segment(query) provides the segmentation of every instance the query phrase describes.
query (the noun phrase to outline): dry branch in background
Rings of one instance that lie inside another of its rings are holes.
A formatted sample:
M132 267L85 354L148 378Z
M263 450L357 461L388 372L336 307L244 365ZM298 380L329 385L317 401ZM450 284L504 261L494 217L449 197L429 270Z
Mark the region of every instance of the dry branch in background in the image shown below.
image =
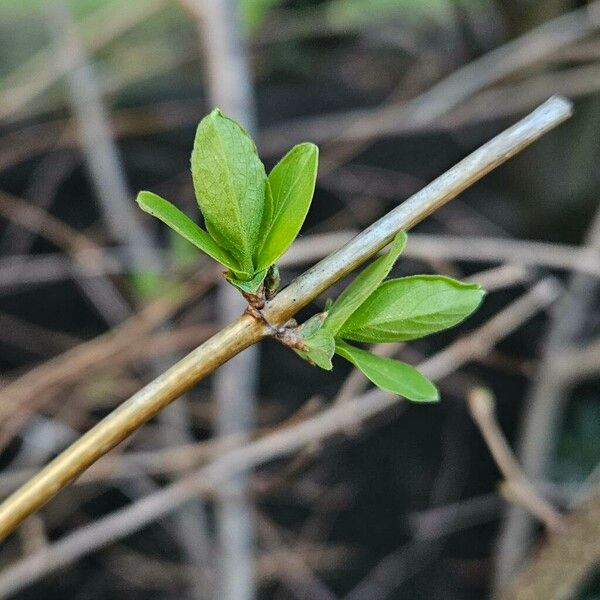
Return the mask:
M275 154L292 140L309 138L318 143L334 139L346 142L358 142L384 135L394 135L410 133L428 128L456 108L460 107L459 121L463 124L474 116L465 106L464 112L461 104L470 105L474 96L496 82L512 74L531 66L597 31L600 24L600 1L596 0L583 8L560 16L487 53L453 72L422 93L405 103L384 106L375 110L366 109L315 117L302 117L264 130L261 139L263 150ZM493 115L506 115L506 104L494 104ZM488 96L485 113L485 119L490 117L490 104ZM452 117L442 123L452 125ZM516 101L511 97L508 106ZM518 110L523 110L522 100Z
M581 272L572 273L565 291L553 314L539 368L525 404L526 408L519 437L519 456L527 477L533 481L543 480L547 474L558 427L568 399L568 389L574 380L564 359L584 337L594 296L598 288L598 281ZM499 591L509 583L529 551L533 532L533 525L528 515L517 507L512 507L509 511L501 533L496 564L496 578L495 587ZM600 259L600 211L597 211L586 235L583 251L598 263Z
M533 485L527 480L497 422L495 415L495 401L490 391L483 388L475 388L469 393L468 404L473 419L477 424L486 443L498 467L504 478L502 485L504 495L525 507L551 530L561 532L565 527L563 518L553 506L537 493Z
M139 216L130 200L130 194L120 152L111 132L109 112L103 98L96 78L94 66L89 59L68 5L62 0L53 0L45 5L49 25L56 44L59 69L66 73L70 103L74 115L85 160L104 220L113 239L122 243L133 264L133 273L160 268L162 257L152 238L145 229ZM210 576L208 570L208 537L203 506L185 506L176 518L177 535L188 561L196 567L193 589L195 600L202 600L206 597L201 588L210 588ZM191 430L184 402L171 406L159 415L161 425L157 439L168 445L178 443L181 438L192 441ZM164 371L175 358L165 359L158 357L150 361L154 377ZM121 313L103 311L114 323L122 321L132 311L123 299ZM112 280L101 280L104 288L113 289ZM111 295L119 299L119 291ZM140 16L134 14L133 23ZM156 3L149 10L161 5Z
M594 567L600 564L600 488L596 488L594 494L580 506L572 511L565 519L565 530L551 534L537 553L505 594L501 596L502 600L569 600L576 597L577 592Z

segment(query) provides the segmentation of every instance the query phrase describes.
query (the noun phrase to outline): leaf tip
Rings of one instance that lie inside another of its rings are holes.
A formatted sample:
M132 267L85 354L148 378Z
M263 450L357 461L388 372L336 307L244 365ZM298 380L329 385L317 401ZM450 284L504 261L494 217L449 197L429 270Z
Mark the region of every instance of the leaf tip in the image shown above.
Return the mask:
M207 116L209 118L219 117L223 117L225 116L221 109L218 107L214 107L211 111Z
M156 217L155 204L162 199L156 194L149 191L143 190L138 192L135 200L139 207L144 211Z
M319 148L315 143L306 141L308 142L302 142L297 145L297 147L306 150L313 152L314 152L317 156L319 152Z
M151 192L144 190L140 191L139 191L135 199L138 204L140 204L144 203L146 197L151 194Z
M439 402L441 398L439 390L434 384L430 382L433 389L431 395L424 398L421 402L431 403L435 403Z

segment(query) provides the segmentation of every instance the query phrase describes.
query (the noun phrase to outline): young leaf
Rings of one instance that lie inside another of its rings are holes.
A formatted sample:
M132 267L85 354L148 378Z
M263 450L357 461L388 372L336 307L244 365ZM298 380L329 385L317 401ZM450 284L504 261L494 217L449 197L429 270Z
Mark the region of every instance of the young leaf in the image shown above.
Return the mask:
M311 335L306 337L304 340L307 346L307 350L295 350L295 352L305 360L326 370L331 370L333 367L331 360L335 351L335 341L332 335L326 329L321 328Z
M439 393L435 385L422 375L415 368L408 364L390 358L377 356L337 339L335 352L346 359L361 371L370 381L383 390L400 395L409 400L420 402L434 402L439 400Z
M386 281L346 320L339 333L339 337L362 342L387 342L404 341L419 338L455 325L462 321L476 309L484 296L484 292L478 285L462 283L446 277L429 275L419 275Z
M258 157L255 145L249 135L234 121L215 109L200 122L196 134L191 160L192 175L196 196L204 217L207 229L215 241L237 259L243 272L254 272L253 259L259 239L265 199L266 174L262 163Z
M364 269L342 293L331 306L324 326L335 336L346 321L352 314L376 289L387 276L406 245L407 237L406 232L399 232L394 238L390 250Z
M274 168L269 175L268 180L272 196L272 213L269 220L263 219L263 229L261 233L262 244L256 258L257 268L265 268L269 266L282 256L297 236L305 219L313 197L317 173L318 155L318 148L312 143L302 143L292 148Z
M261 264L259 258L260 251L264 243L266 234L270 227L272 221L274 209L274 204L272 188L268 178L267 178L265 186L265 194L262 218L256 250L256 255L254 258L254 262L257 266Z
M324 321L326 317L326 313L317 313L311 317L300 326L299 330L305 338L310 337L323 327Z
M252 278L248 279L238 276L233 272L230 271L225 274L226 279L233 285L244 292L252 294L257 291L259 287L267 275L268 269L264 269L264 270L257 272Z
M233 271L240 272L240 268L237 262L228 252L224 250L214 241L210 235L170 202L151 192L141 191L135 199L142 210L156 217L180 235L220 263Z

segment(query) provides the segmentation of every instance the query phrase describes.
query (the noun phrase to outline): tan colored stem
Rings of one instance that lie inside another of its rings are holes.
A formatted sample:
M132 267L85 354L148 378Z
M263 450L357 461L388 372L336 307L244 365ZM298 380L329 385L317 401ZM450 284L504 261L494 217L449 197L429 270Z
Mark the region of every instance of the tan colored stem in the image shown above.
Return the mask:
M538 493L532 483L527 479L498 423L495 413L495 399L491 391L486 388L473 388L468 394L468 405L473 419L479 428L483 437L498 468L504 478L503 491L509 498L520 504L538 518L550 531L563 531L565 526L563 517L549 502Z
M245 315L220 331L130 398L78 440L11 496L0 507L0 535L4 537L9 533L27 516L44 504L94 462L200 380L209 374L231 357L262 338L265 332L264 325Z
M334 283L348 274L388 244L398 231L409 229L502 163L566 119L571 115L571 103L561 98L554 97L513 126L495 137L357 236L343 247L311 268L266 304L262 314L273 326L280 326ZM0 538L7 536L23 519L43 505L98 459L180 395L241 351L269 334L269 326L249 315L244 315L211 338L137 393L68 448L21 488L16 491L0 505Z

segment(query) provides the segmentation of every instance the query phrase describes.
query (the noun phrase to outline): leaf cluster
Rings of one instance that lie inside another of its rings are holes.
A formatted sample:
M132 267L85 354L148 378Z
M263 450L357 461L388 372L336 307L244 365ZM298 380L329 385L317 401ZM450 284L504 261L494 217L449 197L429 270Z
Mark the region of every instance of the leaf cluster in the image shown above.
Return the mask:
M438 401L439 397L437 388L413 367L400 361L375 355L348 342L399 342L417 339L456 325L466 318L479 306L484 294L479 285L463 283L447 277L430 275L417 275L384 281L406 244L407 236L401 231L395 238L389 251L377 259L361 272L329 308L319 327L315 321L305 334L307 350L300 354L306 359L325 369L332 369L331 359L335 353L352 363L371 381L383 390L398 394L410 400L424 402Z
M191 169L195 195L204 220L205 229L201 227L170 202L149 191L143 191L138 194L137 201L141 208L159 219L192 244L226 267L228 280L244 292L252 294L260 287L269 269L286 251L299 233L311 203L315 187L318 159L318 149L314 144L304 143L294 146L267 175L252 138L237 122L215 109L201 121L197 129L191 160Z

